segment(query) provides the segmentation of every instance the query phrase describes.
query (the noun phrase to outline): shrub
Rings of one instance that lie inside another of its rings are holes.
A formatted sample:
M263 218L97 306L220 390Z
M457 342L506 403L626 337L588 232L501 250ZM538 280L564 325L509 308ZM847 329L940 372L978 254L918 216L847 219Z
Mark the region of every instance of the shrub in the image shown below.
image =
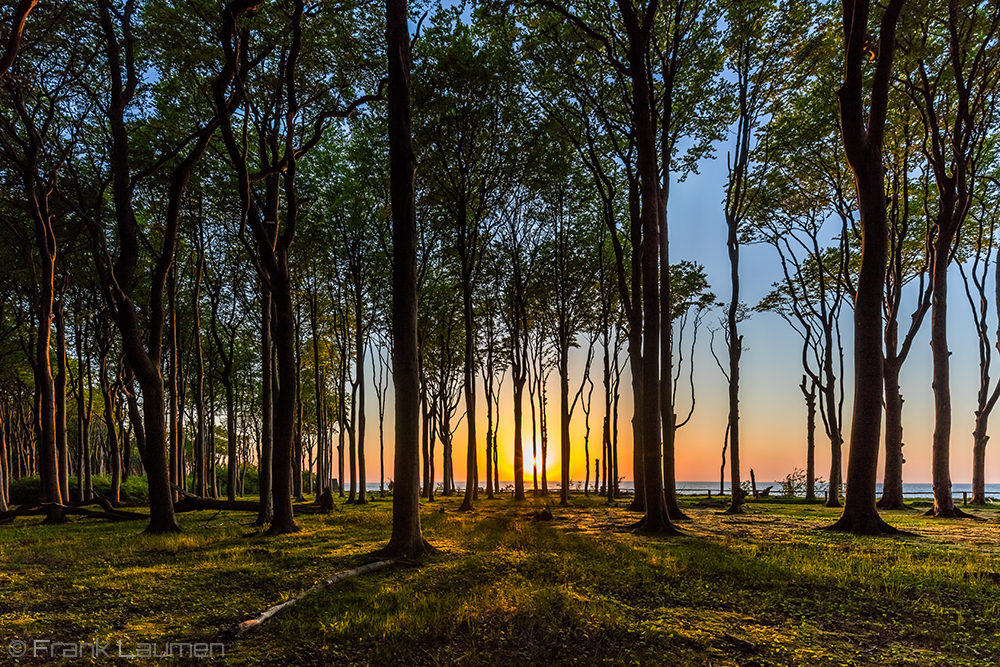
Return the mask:
M807 480L806 471L796 467L791 473L787 474L785 478L781 483L781 496L788 498L792 498L805 495L807 486ZM814 481L814 486L816 494L820 494L827 490L828 485L822 478L816 477Z

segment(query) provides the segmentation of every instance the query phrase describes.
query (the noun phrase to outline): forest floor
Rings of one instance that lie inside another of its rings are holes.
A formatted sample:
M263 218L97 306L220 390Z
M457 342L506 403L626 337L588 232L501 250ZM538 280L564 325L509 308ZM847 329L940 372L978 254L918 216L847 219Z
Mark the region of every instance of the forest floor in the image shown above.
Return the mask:
M60 526L43 526L33 517L0 526L0 664L279 665L771 665L1000 665L1000 507L972 511L980 520L938 520L921 517L921 510L883 513L890 523L913 533L904 537L861 538L817 530L837 518L839 510L775 499L748 502L746 514L730 517L700 498L681 498L690 519L680 523L682 538L633 535L627 526L638 518L620 503L611 508L601 499L573 495L571 508L558 508L557 499L535 498L516 504L508 496L477 502L475 513L457 513L460 498L441 498L422 506L423 531L437 550L415 566L396 566L343 581L304 599L258 629L235 640L224 638L224 630L304 591L333 574L375 560L372 553L388 541L391 503L384 499L365 506L340 506L329 514L297 517L302 532L275 538L250 535L251 514L206 512L181 515L182 535L140 536L141 524L76 519ZM531 515L549 504L555 520L535 522ZM186 658L127 657L169 650ZM215 657L189 656L207 650Z

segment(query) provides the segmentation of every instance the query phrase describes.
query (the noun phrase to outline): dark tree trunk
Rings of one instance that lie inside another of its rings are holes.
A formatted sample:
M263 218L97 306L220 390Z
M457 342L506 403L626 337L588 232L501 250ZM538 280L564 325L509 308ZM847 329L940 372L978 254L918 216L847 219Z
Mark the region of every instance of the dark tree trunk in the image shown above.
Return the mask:
M560 506L569 506L570 464L570 427L568 367L568 332L563 324L564 330L561 335L562 340L560 345L559 362L560 398L560 451L561 477Z
M521 501L525 500L524 475L523 438L522 432L523 428L523 401L524 387L526 379L523 373L522 367L518 367L516 360L512 372L514 432L514 500Z
M56 446L58 458L60 492L62 498L68 502L69 498L69 474L70 466L69 447L67 437L67 359L65 313L64 305L61 301L54 307L54 313L57 341L56 349L57 371L54 381L55 414L56 434Z
M475 243L477 238L476 234L469 234L465 227L466 223L464 217L461 221L459 251L462 269L463 320L465 337L464 348L464 390L466 409L467 437L467 461L465 494L459 511L472 511L475 492L477 488L476 484L478 463L477 458L476 392L475 351L475 330L472 298L473 286L473 269L476 253Z
M804 374L800 386L807 405L807 455L805 501L810 502L816 501L815 488L815 442L816 420L816 382L809 382L809 389L807 390L808 377Z
M887 326L886 358L884 362L885 416L885 464L882 495L877 504L878 508L885 510L901 510L906 508L903 492L903 484L902 467L904 462L902 450L903 446L902 408L904 402L900 392L898 360L895 355L895 345L889 342L889 330Z
M298 528L294 520L291 481L297 395L297 375L295 353L295 314L291 294L287 250L279 242L278 277L272 275L274 310L274 344L277 360L277 393L273 413L273 436L271 478L273 517L268 533L272 535L296 532ZM294 178L294 169L286 173L286 178Z
M948 349L947 326L947 271L950 264L951 247L957 228L948 229L943 225L939 225L938 236L935 241L932 280L933 289L931 315L931 344L933 365L932 386L934 395L935 423L932 445L932 476L934 499L933 515L940 517L956 517L957 513L952 494L952 483L950 473L950 439L952 423L952 411L950 385L950 353Z
M904 0L889 0L879 28L877 61L869 96L864 93L863 64L869 53L869 0L843 0L843 18L845 65L843 84L839 93L842 138L848 162L855 176L862 241L862 254L856 286L854 340L855 390L848 471L848 484L843 513L831 529L861 534L879 534L897 532L879 517L875 504L875 494L883 398L882 306L887 260L887 220L882 149L895 43L895 29Z
M268 287L261 285L261 346L260 350L261 362L261 432L260 453L258 463L258 484L260 508L255 525L260 526L271 523L273 519L272 479L273 425L274 406L273 401L273 352L271 339L272 333L272 296Z
M393 344L393 371L396 418L392 536L383 553L410 558L419 557L431 548L421 533L419 509L419 380L417 326L416 228L414 183L416 164L412 149L412 133L410 117L410 40L406 0L386 0L388 70L388 100L390 175L390 201L392 206L393 270L392 326Z
M207 494L208 456L210 452L214 453L214 438L210 439L207 433L205 401L205 364L201 332L200 304L202 277L204 270L204 250L199 244L192 296L192 308L193 322L192 326L193 342L196 370L194 392L196 419L196 430L193 451L193 469L196 495L204 498Z
M360 272L355 277L355 340L356 356L355 363L358 386L356 394L357 412L356 420L359 485L359 494L356 501L359 505L368 503L366 484L365 453L366 403L365 376L365 324L363 316L364 302Z
M620 0L618 4L628 38L628 71L632 92L632 116L636 148L636 167L640 180L640 218L642 243L640 249L642 327L641 394L636 399L641 437L645 516L638 527L642 532L677 534L670 520L665 501L661 466L659 348L660 320L659 295L659 214L662 210L656 162L656 143L653 126L648 54L652 29L658 9L658 0L651 1L640 18L631 2Z

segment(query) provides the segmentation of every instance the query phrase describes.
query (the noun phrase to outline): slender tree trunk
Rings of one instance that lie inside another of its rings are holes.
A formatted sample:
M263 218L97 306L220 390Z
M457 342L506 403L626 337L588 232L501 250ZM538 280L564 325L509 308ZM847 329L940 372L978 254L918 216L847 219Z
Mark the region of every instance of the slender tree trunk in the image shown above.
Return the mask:
M108 373L108 355L102 347L99 362L99 381L104 402L104 416L109 442L111 475L112 473L111 496L108 500L113 506L117 506L120 502L121 472L121 455L119 439L114 417L117 411ZM93 495L92 483L90 477L90 465L88 460L87 466L87 499ZM89 443L83 448L89 460Z
M869 0L843 0L845 71L839 95L842 139L848 162L855 176L862 241L862 253L856 285L854 335L855 387L847 488L843 513L831 529L863 534L879 534L896 532L879 517L875 503L875 494L883 398L882 307L887 261L887 219L882 147L895 44L895 31L903 0L889 0L880 24L876 67L869 94L864 91L863 63L869 58Z
M886 357L884 364L885 410L885 465L882 495L877 504L878 508L885 510L901 510L906 508L903 492L903 482L902 469L903 465L902 418L903 399L900 392L898 360L895 356L895 346L888 341L889 334L887 329Z
M295 353L296 346L294 306L292 300L287 255L285 249L279 246L278 268L279 277L271 276L274 287L272 295L274 306L274 347L277 359L277 393L273 413L273 436L271 478L273 517L268 533L272 535L299 531L293 515L291 481L297 395L297 373Z
M561 446L560 451L561 477L560 506L569 506L570 464L570 430L568 364L568 334L565 329L565 325L560 325L563 330L560 336L559 369L560 393L560 436Z
M11 476L11 464L9 452L9 442L7 437L6 410L4 406L0 402L0 512L4 512L8 510L9 497L9 480Z
M494 387L493 364L493 340L491 336L488 347L484 382L486 391L487 407L487 432L485 454L486 452L486 493L488 499L494 499L493 466L494 461L493 452L496 437L494 429L493 400Z
M359 484L359 494L356 501L359 504L366 504L368 500L366 486L365 452L366 404L365 373L365 343L364 324L362 314L364 305L360 284L360 277L356 277L356 329L355 333L356 357L355 361L358 387L356 395L356 400L358 407L356 422Z
M467 439L467 462L465 495L458 511L473 511L472 503L477 487L477 471L478 467L477 454L475 344L475 333L472 294L473 289L472 278L472 264L475 259L475 248L468 247L468 243L464 241L460 244L462 264L463 318L465 335L464 358L464 389L466 409ZM463 218L462 225L466 224Z
M657 0L648 3L643 16L639 18L632 3L619 0L619 7L628 37L628 66L632 95L632 115L636 149L636 167L640 181L640 218L642 243L640 253L642 326L641 395L636 397L641 437L645 516L638 527L642 532L671 534L677 532L670 521L665 501L660 457L662 453L660 430L660 381L659 336L660 332L659 283L659 214L662 210L655 155L656 147L653 126L648 54L651 32L658 6Z
M816 501L815 488L815 453L816 409L816 386L814 382L809 382L807 391L807 376L804 374L800 386L807 405L807 455L805 501L810 502Z
M59 302L54 309L54 316L57 340L56 350L57 370L54 381L55 420L56 428L56 445L58 457L60 491L62 499L68 502L69 498L69 476L70 466L69 447L67 437L67 360L65 311L63 303Z
M208 481L207 461L209 451L214 451L214 442L210 447L207 432L205 401L205 362L202 342L200 310L201 286L204 267L204 251L199 247L192 296L192 308L193 322L192 327L194 352L196 369L194 392L196 419L196 431L193 451L194 459L193 463L196 494L203 497L207 495Z
M268 287L261 285L261 346L260 350L261 362L261 430L260 457L258 461L258 480L259 498L261 505L255 525L261 526L273 522L272 471L273 433L272 431L274 409L273 400L273 363L272 338L272 296Z
M414 183L416 164L412 149L412 132L410 118L410 43L406 0L386 0L388 71L388 99L390 174L390 199L392 207L393 267L392 331L393 339L393 371L396 421L392 536L384 550L385 554L416 558L430 550L430 546L422 536L419 511L419 383L417 320L416 232Z
M182 485L180 478L180 454L181 440L178 403L179 399L179 339L177 331L177 321L175 305L175 282L173 270L168 276L167 288L168 292L168 310L167 317L169 336L168 345L170 368L168 377L170 397L166 428L169 432L169 469L172 501L177 501L178 495L174 488Z
M514 431L513 435L514 443L514 500L519 501L525 500L524 478L523 429L523 398L525 381L522 358L520 365L516 361L512 373L513 405Z
M932 475L934 498L933 515L941 517L953 517L957 515L952 494L952 483L950 473L950 439L952 423L952 412L950 382L950 353L948 349L947 326L947 270L950 263L951 240L953 235L936 239L932 278L933 286L931 317L931 344L933 364L932 385L934 396L935 420L932 449Z

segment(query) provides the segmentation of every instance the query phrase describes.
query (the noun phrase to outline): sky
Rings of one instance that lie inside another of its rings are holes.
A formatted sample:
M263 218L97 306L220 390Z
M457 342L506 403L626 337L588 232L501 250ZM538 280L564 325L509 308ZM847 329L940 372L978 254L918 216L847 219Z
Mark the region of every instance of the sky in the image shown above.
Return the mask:
M801 340L784 320L774 313L758 313L740 325L745 344L741 362L740 417L741 479L749 479L751 467L758 481L780 481L795 469L806 467L806 407L801 391ZM723 201L726 176L725 145L716 146L716 158L701 161L698 173L671 185L668 209L671 261L692 260L704 266L711 288L719 301L730 301L729 270ZM728 412L727 382L709 352L709 331L701 330L695 356L696 409L689 423L677 432L675 464L678 481L719 481ZM972 477L972 437L979 368L978 345L960 275L954 267L950 273L949 337L953 420L951 438L951 476L954 484L969 484ZM931 385L930 316L928 312L900 375L903 399L904 483L931 482L931 445L934 428L934 409ZM741 246L741 301L753 307L781 277L780 260L771 246ZM843 475L847 473L853 394L853 310L845 306L841 322L845 360ZM513 423L509 379L503 387L498 442L501 481L513 479ZM631 394L627 370L623 377L619 427L619 474L631 481ZM547 468L550 481L559 480L558 403L557 375L550 377L550 442ZM584 480L584 414L578 407L571 426L571 481ZM596 389L591 419L591 467L599 452L603 403L600 397L600 366L596 361L592 371ZM378 481L377 412L372 404L367 411L369 431L366 448L370 481ZM816 475L830 479L830 446L817 413ZM456 484L465 485L465 422L455 432L454 459ZM988 444L986 456L986 484L1000 483L1000 453ZM487 427L482 378L478 378L477 429L482 448ZM530 413L525 393L525 469L530 478L531 448ZM392 478L391 394L386 425L386 478ZM580 384L584 353L578 349L571 359L571 388ZM904 294L901 322L907 320L917 300L914 289ZM720 336L715 348L724 365L727 361L725 343ZM722 308L706 316L704 323L717 327ZM485 483L485 458L480 451L479 462L481 484ZM686 414L687 398L682 390L677 413ZM441 446L436 451L438 482L441 475ZM880 453L878 480L883 481L883 449ZM727 456L725 479L730 479ZM834 230L825 240L832 243ZM1000 425L1000 409L994 419Z
M741 479L748 479L752 467L758 482L780 481L796 468L806 468L806 406L798 385L801 380L800 339L777 314L759 313L741 325L744 338L740 400ZM728 301L730 293L725 221L722 206L725 166L724 158L703 162L700 173L672 186L668 212L672 261L692 260L704 265L713 292L719 301ZM676 449L677 480L719 482L728 409L727 382L710 354L708 329L701 329L695 360L696 410L689 424L678 430ZM957 270L950 277L949 342L952 358L953 423L951 465L953 483L971 483L975 398L978 381L978 352L970 312ZM931 443L934 427L928 314L901 375L904 403L904 482L925 483L931 482ZM759 301L782 275L777 253L768 245L741 248L741 297L751 307ZM844 475L848 458L853 391L852 310L846 306L841 317L845 351ZM500 478L505 481L513 478L513 445L510 379L502 388L499 440ZM623 377L619 427L619 474L631 481L631 394L627 372ZM550 435L548 473L550 481L559 481L557 394L556 373L550 378ZM584 480L584 414L578 407L572 422L571 480ZM596 386L591 417L591 463L599 456L602 413L599 358L591 372ZM369 482L378 481L377 412L369 405L367 444ZM830 446L817 416L816 472L822 479L829 479ZM454 459L456 483L465 485L465 422L456 430ZM988 445L986 483L1000 483L1000 453ZM478 379L477 429L481 443L485 441L486 413L482 379ZM386 426L386 478L392 479L391 395ZM525 401L525 468L530 478L531 449L530 412ZM579 384L582 372L583 351L577 350L571 368L571 388ZM705 317L705 324L715 326L724 312L721 308ZM904 319L911 311L916 297L912 292L904 306ZM485 483L485 462L481 452L479 459L481 485ZM719 338L715 349L726 364L724 344ZM436 451L438 482L441 475L441 446ZM687 398L680 398L678 413L686 413Z

